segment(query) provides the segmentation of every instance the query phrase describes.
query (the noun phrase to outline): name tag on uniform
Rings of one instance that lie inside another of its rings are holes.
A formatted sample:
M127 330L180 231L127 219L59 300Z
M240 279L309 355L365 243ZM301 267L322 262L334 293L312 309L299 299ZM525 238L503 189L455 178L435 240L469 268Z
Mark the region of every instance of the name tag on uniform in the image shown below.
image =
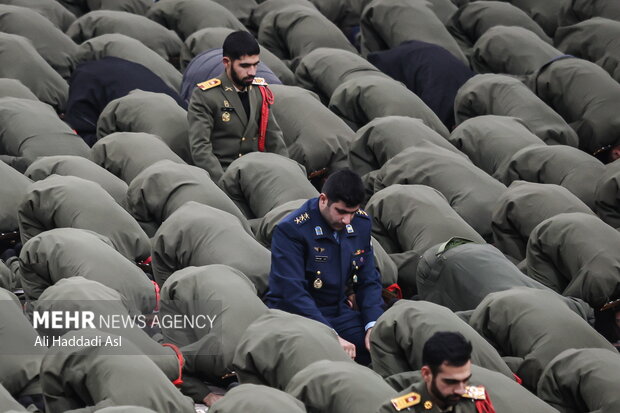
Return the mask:
M314 256L315 262L327 262L328 258L328 256Z

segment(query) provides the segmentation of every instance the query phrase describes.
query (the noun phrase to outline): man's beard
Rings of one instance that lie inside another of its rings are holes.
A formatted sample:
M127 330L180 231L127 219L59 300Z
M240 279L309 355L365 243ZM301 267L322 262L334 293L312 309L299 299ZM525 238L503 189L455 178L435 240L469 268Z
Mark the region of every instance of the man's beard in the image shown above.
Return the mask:
M253 80L254 80L254 76L249 76L242 79L239 78L235 70L231 70L231 75L233 83L239 87L246 87L252 84Z
M436 379L434 376L431 385L430 389L432 394L436 399L439 403L444 405L444 408L456 405L461 400L461 396L457 395L443 396L439 390L436 385Z

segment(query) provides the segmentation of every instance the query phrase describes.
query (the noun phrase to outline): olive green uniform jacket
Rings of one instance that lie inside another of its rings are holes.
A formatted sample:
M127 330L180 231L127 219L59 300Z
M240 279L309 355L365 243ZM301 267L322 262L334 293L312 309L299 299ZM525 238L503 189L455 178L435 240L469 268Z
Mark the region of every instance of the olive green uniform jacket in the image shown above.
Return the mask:
M233 361L234 368L241 383L263 384L283 390L297 373L315 361L324 360L340 361L354 363L352 359L344 352L339 343L336 332L322 323L300 316L277 310L271 309L253 322L246 330L239 341Z
M78 17L92 10L113 10L136 14L140 15L144 15L152 3L148 0L60 0L59 2Z
M305 404L308 413L321 413L375 412L387 400L397 395L396 391L389 386L381 377L368 368L355 363L325 360L312 363L292 377L285 390Z
M492 228L494 239L494 245L504 253L520 261L525 258L526 245L531 232L539 224L546 219L562 213L579 212L595 215L583 202L565 188L554 184L541 184L522 181L514 181L500 197L496 203L492 218Z
M104 347L93 345L51 348L46 355L41 367L42 385L46 406L49 413L91 413L105 407L127 405L147 407L161 413L195 413L194 406L191 399L182 395L158 367L134 344L127 340L121 340L121 347ZM78 330L65 334L62 338L83 337L90 339L99 336L104 340L108 337L113 340L118 340L118 336L96 330Z
M559 20L556 16L557 23L561 26L565 26L596 17L601 17L618 21L620 20L620 6L617 2L606 0L593 0L585 2L572 0L565 0L559 16Z
M603 349L569 349L561 353L552 360L544 370L538 383L537 392L540 397L563 413L593 412L612 413L620 410L620 395L617 390L617 382L611 378L615 376L620 368L620 356L617 352L613 352Z
M620 258L617 253L620 246L620 233L594 215L580 213L567 213L553 216L537 225L531 232L526 250L527 272L529 276L561 294L582 299L596 309L611 301L620 298Z
M31 9L41 14L53 23L53 24L64 32L76 18L74 14L61 5L60 2L53 0L3 0L3 4L9 4L23 7Z
M185 361L182 392L200 403L210 391L205 382L220 385L224 376L232 374L234 370L232 363L236 347L242 335L250 324L268 310L256 294L256 289L250 280L239 271L225 265L209 265L200 267L188 267L174 273L166 281L161 290L160 316L209 316L213 323L207 321L203 322L209 327L167 328L164 324L162 331L166 341L177 345L183 354Z
M247 412L264 413L305 413L306 409L300 401L288 394L279 390L266 386L250 384L242 384L234 388L226 393L226 397L220 400L209 409L209 413L237 413L241 411Z
M421 301L399 300L379 318L371 333L370 338L371 342L370 351L372 359L372 369L384 377L407 371L419 370L423 366L422 357L423 347L427 340L435 333L441 331L452 331L459 332L472 343L473 351L471 358L473 363L501 373L506 376L512 378L512 372L494 348L472 328L449 309L431 302Z
M595 205L594 210L601 219L610 225L615 228L620 228L620 160L606 165L604 172L596 184L595 197Z
M107 238L93 232L75 228L56 228L44 232L30 239L21 249L20 256L21 284L28 299L37 300L46 289L64 278L81 277L98 282L122 294L128 309L132 314L148 314L156 308L155 288L144 272L115 249Z
M193 161L195 165L206 170L214 181L218 182L224 172L232 161L248 153L258 151L258 138L262 101L261 91L257 88L265 86L248 86L250 109L250 114L246 114L235 87L224 72L218 79L222 83L204 90L197 88L193 90L188 109L189 135L190 148ZM265 140L265 151L288 156L288 152L279 127L270 109Z
M50 229L67 227L91 230L108 238L116 250L131 261L140 261L146 259L150 254L150 243L147 236L132 216L119 205L115 201L99 184L72 176L53 175L41 181L35 182L29 186L26 194L23 198L18 211L19 226L22 243L26 243L31 238Z
M0 232L5 233L18 230L18 210L21 199L27 192L28 187L32 181L4 162L0 161L0 180L3 182L0 186Z
M36 101L40 100L32 92L32 91L25 86L20 80L16 79L4 78L0 78L0 98L7 97L12 97L22 99L27 99Z
M565 120L538 97L520 81L509 76L492 74L476 75L467 81L459 90L455 98L455 120L460 124L472 118L487 115L492 115L517 118L528 130L521 129L520 135L529 135L534 134L547 144L559 144L577 147L579 141L578 136ZM487 155L483 150L477 157L482 157ZM523 140L514 138L517 143ZM486 118L481 118L477 122Z
M239 220L230 213L193 201L189 201L175 211L159 228L152 241L153 274L156 282L161 286L174 271L190 266L198 266L214 264L224 264L239 270L253 282L259 295L266 292L271 261L271 253L246 232Z
M616 351L612 344L597 332L560 297L554 292L528 288L515 288L508 290L489 294L476 308L469 321L470 325L493 344L497 348L501 355L522 358L523 362L518 367L515 372L523 381L524 386L534 392L543 370L553 358L563 351L570 348L598 348Z
M452 209L444 196L438 190L422 185L402 185L396 184L375 193L366 206L366 210L373 218L373 229L372 234L381 244L397 265L399 285L415 291L415 280L417 267L420 256L430 247L454 237L461 237L483 244L485 240Z

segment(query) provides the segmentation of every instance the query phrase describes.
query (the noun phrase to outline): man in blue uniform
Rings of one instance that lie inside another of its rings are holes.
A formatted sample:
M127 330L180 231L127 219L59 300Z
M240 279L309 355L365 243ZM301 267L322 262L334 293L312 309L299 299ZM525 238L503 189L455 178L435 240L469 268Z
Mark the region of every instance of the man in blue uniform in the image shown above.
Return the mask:
M268 293L266 299L268 306L304 316L326 324L336 331L343 349L360 364L368 364L370 360L368 351L370 332L376 320L383 313L380 276L375 266L370 236L372 223L370 217L359 207L364 198L364 188L360 177L352 171L342 170L330 176L323 186L323 191L318 198L310 199L280 222L274 232L271 246L272 258Z

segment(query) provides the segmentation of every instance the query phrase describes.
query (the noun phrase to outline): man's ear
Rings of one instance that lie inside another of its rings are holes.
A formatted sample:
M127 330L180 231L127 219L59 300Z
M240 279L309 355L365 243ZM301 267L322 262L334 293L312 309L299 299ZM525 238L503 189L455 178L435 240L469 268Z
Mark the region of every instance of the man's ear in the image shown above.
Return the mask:
M422 377L426 383L430 383L432 380L432 373L430 367L426 366L422 366L421 371Z
M229 57L225 56L223 56L222 61L222 62L226 68L227 67L230 65L231 61L231 59Z
M611 150L611 157L612 161L614 161L618 159L620 159L620 145L616 145L618 146L614 146Z

